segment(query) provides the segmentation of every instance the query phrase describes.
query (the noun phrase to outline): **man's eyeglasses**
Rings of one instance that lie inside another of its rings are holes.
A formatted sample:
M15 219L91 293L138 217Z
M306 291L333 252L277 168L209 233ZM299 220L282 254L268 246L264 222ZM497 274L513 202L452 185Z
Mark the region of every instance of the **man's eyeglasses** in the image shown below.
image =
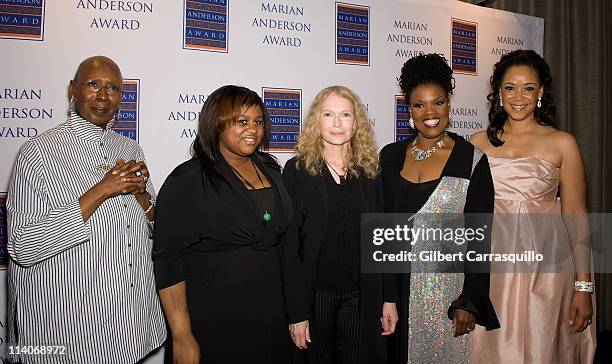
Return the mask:
M91 81L83 82L75 81L75 83L77 83L81 85L86 87L89 90L93 92L98 92L102 90L102 89L106 89L107 93L113 95L117 95L121 93L122 89L119 87L115 85L111 85L105 86L101 85L96 81Z

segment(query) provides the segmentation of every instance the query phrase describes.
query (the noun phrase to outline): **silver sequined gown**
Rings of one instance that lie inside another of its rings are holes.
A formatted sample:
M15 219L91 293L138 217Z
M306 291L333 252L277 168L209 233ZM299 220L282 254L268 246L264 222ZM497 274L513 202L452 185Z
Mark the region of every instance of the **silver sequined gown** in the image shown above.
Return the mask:
M454 338L452 324L447 315L450 304L461 295L464 277L463 273L411 273L410 280L409 313L408 322L408 363L469 363L470 335ZM462 227L457 221L449 221L449 215L444 214L463 213L470 179L443 176L435 189L413 219L413 226L432 227ZM417 255L422 251L441 251L445 253L465 252L466 246L434 240L421 240L411 248ZM430 272L448 270L448 263L438 262L433 270L430 262L426 268L418 261L412 264L412 272L426 270ZM483 154L475 150L472 171Z

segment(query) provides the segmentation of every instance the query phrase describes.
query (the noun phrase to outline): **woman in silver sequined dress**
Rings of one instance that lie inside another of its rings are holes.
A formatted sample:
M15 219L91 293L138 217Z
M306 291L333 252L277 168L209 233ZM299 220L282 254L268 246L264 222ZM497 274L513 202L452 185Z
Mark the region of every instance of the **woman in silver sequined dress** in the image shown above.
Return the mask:
M407 61L402 68L400 85L406 97L411 117L410 123L415 132L409 139L387 145L381 152L382 182L387 212L415 214L414 226L441 228L450 227L445 214L480 213L492 213L494 193L487 157L457 134L445 131L449 123L450 102L453 86L452 71L444 58L436 54L416 56ZM466 265L464 273L441 273L457 271L446 263L423 264L415 261L410 268L412 273L399 276L401 297L398 309L400 319L394 347L390 354L391 362L412 363L467 363L469 359L470 338L468 334L478 324L490 329L498 328L499 324L489 297L489 275ZM412 247L412 252L439 251L443 253L465 253L466 249L473 249L469 244L462 244L434 240L423 239ZM488 238L478 249L487 251ZM464 224L471 225L467 217Z

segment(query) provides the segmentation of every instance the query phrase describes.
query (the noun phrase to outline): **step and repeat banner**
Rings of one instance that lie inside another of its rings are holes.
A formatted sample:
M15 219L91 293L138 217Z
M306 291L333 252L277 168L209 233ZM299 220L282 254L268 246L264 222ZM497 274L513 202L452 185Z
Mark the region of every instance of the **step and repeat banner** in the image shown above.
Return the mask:
M6 192L16 153L23 143L65 120L68 109L68 84L81 60L93 55L105 55L115 60L122 70L125 91L116 131L138 141L145 151L154 184L158 189L176 165L189 158L189 148L195 136L200 109L208 94L223 84L237 84L253 89L262 96L272 118L270 150L284 163L291 156L310 103L321 89L336 84L348 86L359 95L375 129L378 148L410 135L406 103L397 82L402 64L410 57L423 53L440 53L446 57L454 70L456 88L453 96L450 129L467 138L476 131L486 128L488 80L495 62L505 53L520 48L534 49L542 55L544 24L542 19L485 8L450 0L350 0L345 1L315 0L256 1L252 0L53 0L0 0L0 198L0 358L5 350L6 334ZM161 362L160 353L147 362Z

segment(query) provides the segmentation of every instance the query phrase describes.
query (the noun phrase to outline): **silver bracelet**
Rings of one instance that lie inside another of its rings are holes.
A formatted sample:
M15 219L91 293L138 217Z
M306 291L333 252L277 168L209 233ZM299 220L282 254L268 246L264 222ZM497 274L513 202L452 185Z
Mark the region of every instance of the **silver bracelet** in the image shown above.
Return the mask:
M145 215L149 213L155 206L155 201L151 198L149 198L149 200L150 204L148 208L144 211Z
M580 292L594 293L594 283L589 281L575 281L574 284L574 290Z

